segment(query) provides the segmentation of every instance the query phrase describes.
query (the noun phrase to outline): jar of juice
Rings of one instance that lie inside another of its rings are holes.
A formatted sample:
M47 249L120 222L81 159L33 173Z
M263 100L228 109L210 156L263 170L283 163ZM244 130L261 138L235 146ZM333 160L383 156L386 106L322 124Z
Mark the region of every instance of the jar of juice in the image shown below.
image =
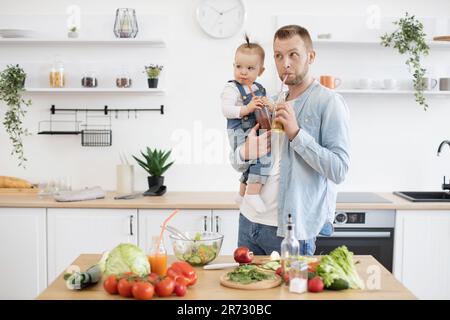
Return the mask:
M164 246L163 238L159 243L159 236L152 236L152 242L150 252L148 257L151 269L151 272L157 273L160 276L165 276L167 269L167 252Z

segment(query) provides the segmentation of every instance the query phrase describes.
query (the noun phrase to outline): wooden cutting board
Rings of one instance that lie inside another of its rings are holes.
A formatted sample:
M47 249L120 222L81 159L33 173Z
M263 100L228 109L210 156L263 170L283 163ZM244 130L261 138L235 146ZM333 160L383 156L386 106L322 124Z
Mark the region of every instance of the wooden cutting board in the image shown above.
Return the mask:
M0 194L4 194L19 193L29 194L32 193L36 193L38 192L38 188L0 188Z
M275 274L276 278L277 279L269 280L263 280L253 283L247 284L243 284L235 282L233 282L229 280L228 279L227 272L220 277L220 283L224 286L230 288L246 290L259 290L273 288L279 286L282 282L282 278Z
M450 41L450 35L446 36L439 36L433 37L433 40L436 41Z

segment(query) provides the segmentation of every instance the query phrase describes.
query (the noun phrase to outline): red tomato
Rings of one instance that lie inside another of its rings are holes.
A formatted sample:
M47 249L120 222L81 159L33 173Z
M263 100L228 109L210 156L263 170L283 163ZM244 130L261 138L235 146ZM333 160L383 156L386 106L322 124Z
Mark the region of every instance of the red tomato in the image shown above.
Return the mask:
M177 281L174 289L174 293L178 296L183 296L185 295L187 290L187 286L184 284Z
M122 278L118 283L118 291L121 297L132 297L132 287L134 283L134 281L127 278Z
M165 278L158 282L155 286L155 293L160 297L165 297L169 296L173 293L175 286L175 280L174 280L170 277L165 277Z
M288 273L284 273L282 276L283 279L286 284L289 284L290 278Z
M171 277L174 279L176 279L181 276L181 277L185 278L188 283L186 284L189 286L193 285L196 283L197 279L197 274L195 270L189 263L182 261L176 261L178 262L174 262L168 269L167 272L167 276Z
M276 275L282 276L282 267L278 267L280 268L277 268L276 273L275 271Z
M177 285L178 284L181 284L187 286L188 286L190 281L182 276L178 276L175 280Z
M324 284L321 278L322 277L317 276L312 279L308 281L308 291L313 292L319 292L323 291L324 287Z
M132 287L132 296L138 300L148 300L152 299L154 293L154 289L153 285L147 282L140 281L142 282L135 282Z
M152 273L147 276L147 280L151 282L154 286L158 281L159 283L159 278L160 278L158 274L156 273Z
M105 281L104 280L103 286L105 290L106 291L110 294L117 294L118 292L118 281L116 276L114 275L109 275Z

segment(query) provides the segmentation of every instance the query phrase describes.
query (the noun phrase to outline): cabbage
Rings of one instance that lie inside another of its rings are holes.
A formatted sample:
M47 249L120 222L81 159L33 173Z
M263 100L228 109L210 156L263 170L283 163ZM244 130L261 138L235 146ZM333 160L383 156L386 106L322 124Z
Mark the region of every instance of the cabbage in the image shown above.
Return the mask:
M108 256L105 263L105 275L115 275L122 274L128 272L132 272L137 275L142 276L146 275L150 273L150 267L147 256L145 254L142 249L135 245L127 243L120 244L111 251Z

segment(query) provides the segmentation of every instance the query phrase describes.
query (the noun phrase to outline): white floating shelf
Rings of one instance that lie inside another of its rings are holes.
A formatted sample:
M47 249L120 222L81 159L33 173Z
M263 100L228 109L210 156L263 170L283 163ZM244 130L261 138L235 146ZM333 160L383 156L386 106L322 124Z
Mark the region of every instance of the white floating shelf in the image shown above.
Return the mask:
M410 90L389 90L375 89L371 90L355 89L340 89L338 90L334 90L338 93L345 94L352 94L359 95L357 94L366 95L414 95L414 91ZM424 93L425 95L434 96L450 96L450 91L425 91Z
M132 39L134 38L111 39L107 40L103 39L77 39L79 38L71 39L47 39L25 38L0 38L0 45L13 45L36 46L48 45L52 46L137 46L160 47L166 47L166 44L164 40L160 38L144 39Z
M317 40L313 40L313 44L322 45L346 45L351 46L353 45L358 46L365 45L378 46L382 49L384 47L380 44L381 40L359 40L361 41L355 40L346 40L324 39L315 39ZM450 47L450 41L427 41L427 44L431 47Z
M142 94L165 95L167 90L156 88L107 88L26 88L25 93L36 94L92 94Z

